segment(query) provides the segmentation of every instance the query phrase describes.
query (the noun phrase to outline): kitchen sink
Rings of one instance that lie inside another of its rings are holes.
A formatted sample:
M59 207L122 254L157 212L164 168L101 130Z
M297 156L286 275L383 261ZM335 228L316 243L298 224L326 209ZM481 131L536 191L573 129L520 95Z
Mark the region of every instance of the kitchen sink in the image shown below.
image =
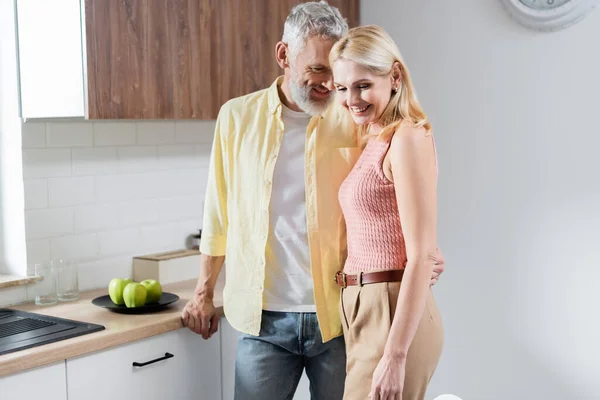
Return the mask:
M77 321L59 318L33 313L4 308L0 308L0 355L55 342L103 330L105 326Z

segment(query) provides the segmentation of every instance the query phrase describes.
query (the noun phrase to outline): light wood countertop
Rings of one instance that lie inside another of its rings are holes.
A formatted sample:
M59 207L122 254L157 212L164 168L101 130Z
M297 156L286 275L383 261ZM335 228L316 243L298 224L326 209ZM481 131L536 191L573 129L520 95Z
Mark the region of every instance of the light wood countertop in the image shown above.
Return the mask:
M52 306L37 306L33 303L26 304L7 308L36 313L45 315L103 325L105 329L101 331L80 336L7 354L0 356L0 377L33 368L54 363L86 354L120 345L182 328L181 312L188 300L192 297L196 280L187 281L163 285L163 291L176 294L181 298L162 311L148 314L119 314L94 305L90 302L95 298L107 294L107 289L100 289L82 293L79 300L71 302L59 303ZM222 301L222 288L216 288L214 301L219 313L223 316Z

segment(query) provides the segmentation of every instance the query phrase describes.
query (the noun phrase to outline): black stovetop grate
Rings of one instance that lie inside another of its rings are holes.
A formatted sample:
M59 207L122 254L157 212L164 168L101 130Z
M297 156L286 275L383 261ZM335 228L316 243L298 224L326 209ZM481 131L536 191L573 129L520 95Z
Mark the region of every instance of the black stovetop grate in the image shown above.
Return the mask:
M104 326L100 325L45 315L6 308L0 308L0 356L9 353L55 342L99 331L104 330Z
M52 322L43 321L31 318L24 318L15 321L6 323L4 324L0 324L0 338L2 338L27 332L51 326L56 325L56 323Z

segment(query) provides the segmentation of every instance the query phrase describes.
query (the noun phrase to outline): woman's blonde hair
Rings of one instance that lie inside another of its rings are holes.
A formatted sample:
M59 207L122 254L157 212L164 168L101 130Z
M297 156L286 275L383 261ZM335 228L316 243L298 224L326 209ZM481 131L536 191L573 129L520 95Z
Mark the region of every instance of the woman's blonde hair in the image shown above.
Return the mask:
M400 65L401 81L398 90L392 93L391 99L377 122L384 128L378 135L378 139L387 139L393 134L398 126L404 121L410 122L414 127L423 128L427 131L431 131L431 126L417 98L408 70L404 64L399 49L391 37L380 27L373 24L349 29L348 34L335 43L330 53L330 65L341 59L354 62L367 69L378 76L387 76L391 74L396 61ZM368 126L360 126L359 135L365 139L368 134Z

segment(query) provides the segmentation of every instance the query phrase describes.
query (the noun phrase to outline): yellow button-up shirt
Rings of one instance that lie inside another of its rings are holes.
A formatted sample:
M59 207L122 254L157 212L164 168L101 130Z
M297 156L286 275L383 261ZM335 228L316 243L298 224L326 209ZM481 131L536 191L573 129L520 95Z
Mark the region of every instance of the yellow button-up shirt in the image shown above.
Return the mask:
M269 208L273 173L284 131L278 87L281 82L281 76L269 88L230 100L220 110L217 120L210 164L204 212L200 250L203 254L226 257L226 284L224 290L224 310L229 323L237 330L252 335L258 335L260 330L265 279L265 256L267 252L269 229ZM338 201L338 189L358 158L359 150L353 125L346 111L334 104L324 114L311 118L306 133L305 161L306 212L311 266L317 315L323 340L327 341L343 333L338 312L339 289L334 282L334 274L343 268L346 255L345 224Z

